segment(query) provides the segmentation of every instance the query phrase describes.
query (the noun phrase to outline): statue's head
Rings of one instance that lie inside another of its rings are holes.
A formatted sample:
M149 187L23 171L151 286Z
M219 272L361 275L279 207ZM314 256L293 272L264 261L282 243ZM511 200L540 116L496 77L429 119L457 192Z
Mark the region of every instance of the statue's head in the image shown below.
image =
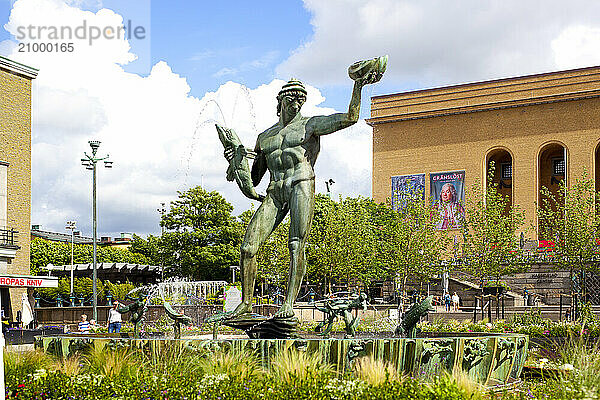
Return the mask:
M277 116L281 115L282 107L289 106L295 110L289 110L294 112L294 116L298 112L306 100L307 92L303 83L300 81L293 78L285 84L284 84L277 97L278 102L277 107Z

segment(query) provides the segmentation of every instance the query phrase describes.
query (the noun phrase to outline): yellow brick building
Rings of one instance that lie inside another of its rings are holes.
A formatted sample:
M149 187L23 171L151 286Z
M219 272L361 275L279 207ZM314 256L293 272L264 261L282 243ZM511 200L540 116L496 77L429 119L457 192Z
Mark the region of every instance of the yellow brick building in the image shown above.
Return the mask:
M28 275L30 271L30 239L31 191L31 106L32 80L38 75L36 70L0 56L0 253L0 273ZM21 296L25 289L5 289L0 289L2 305L6 316L14 318L17 311L21 309Z
M373 128L373 199L382 203L391 196L391 176L425 174L425 192L429 196L429 178L432 173L450 171L465 171L465 185L467 192L477 178L483 183L490 160L495 162L498 169L494 179L502 182L502 191L525 210L528 221L537 226L534 203L539 202L539 189L543 186L556 190L559 181L566 178L568 185L586 171L600 190L600 66L421 90L373 97L371 116L367 121Z

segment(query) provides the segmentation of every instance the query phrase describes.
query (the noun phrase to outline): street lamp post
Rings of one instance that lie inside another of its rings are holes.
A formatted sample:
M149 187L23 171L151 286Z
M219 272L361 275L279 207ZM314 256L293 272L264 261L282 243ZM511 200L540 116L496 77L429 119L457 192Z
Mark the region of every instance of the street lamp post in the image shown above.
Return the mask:
M166 212L165 203L161 201L161 207L157 209L161 216L161 241L164 234L164 226L162 223L162 218ZM159 246L161 269L161 281L165 282L164 281L164 264L163 255L160 247Z
M74 292L74 275L73 277L74 271L73 273L74 265L73 249L74 241L74 231L76 228L76 221L68 221L67 220L65 229L71 230L71 260L70 281L70 293L71 297L73 296Z
M232 284L234 284L236 280L235 279L235 274L236 270L240 271L240 267L237 265L233 265L235 266L230 266L230 268L232 271L233 276L232 277Z
M327 197L330 198L331 198L330 187L336 182L332 179L328 179L330 180L325 181L327 193Z
M104 166L107 168L112 168L112 161L108 161L109 156L101 157L96 157L97 151L100 145L101 141L90 141L88 142L92 150L92 154L88 156L87 152L84 152L85 158L81 159L82 164L89 170L93 170L93 175L92 186L93 184L92 195L93 221L93 302L92 300L93 308L93 319L97 321L98 320L97 315L97 218L96 195L96 165L98 161L104 161Z

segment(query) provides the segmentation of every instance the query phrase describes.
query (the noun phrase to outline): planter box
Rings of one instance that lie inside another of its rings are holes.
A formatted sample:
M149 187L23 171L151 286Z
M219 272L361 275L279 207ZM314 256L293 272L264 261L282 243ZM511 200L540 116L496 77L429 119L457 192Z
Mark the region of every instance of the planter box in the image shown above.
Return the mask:
M483 289L483 293L487 295L491 294L492 295L499 295L503 293L504 293L505 289L503 286L484 286Z
M47 327L49 328L35 329L10 329L5 332L4 337L5 335L6 344L9 345L34 344L34 336L53 336L62 335L64 332L62 327Z

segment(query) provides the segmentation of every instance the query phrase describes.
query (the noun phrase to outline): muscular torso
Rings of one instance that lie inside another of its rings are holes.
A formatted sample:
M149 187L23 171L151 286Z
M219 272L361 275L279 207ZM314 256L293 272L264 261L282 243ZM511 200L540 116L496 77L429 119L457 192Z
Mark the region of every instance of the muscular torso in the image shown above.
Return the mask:
M306 124L309 118L303 117L299 114L283 128L279 123L260 134L257 141L257 148L265 159L270 174L271 186L275 186L272 182L277 182L283 186L290 186L295 182L314 178L314 172L313 168L320 149L319 137L307 133Z

